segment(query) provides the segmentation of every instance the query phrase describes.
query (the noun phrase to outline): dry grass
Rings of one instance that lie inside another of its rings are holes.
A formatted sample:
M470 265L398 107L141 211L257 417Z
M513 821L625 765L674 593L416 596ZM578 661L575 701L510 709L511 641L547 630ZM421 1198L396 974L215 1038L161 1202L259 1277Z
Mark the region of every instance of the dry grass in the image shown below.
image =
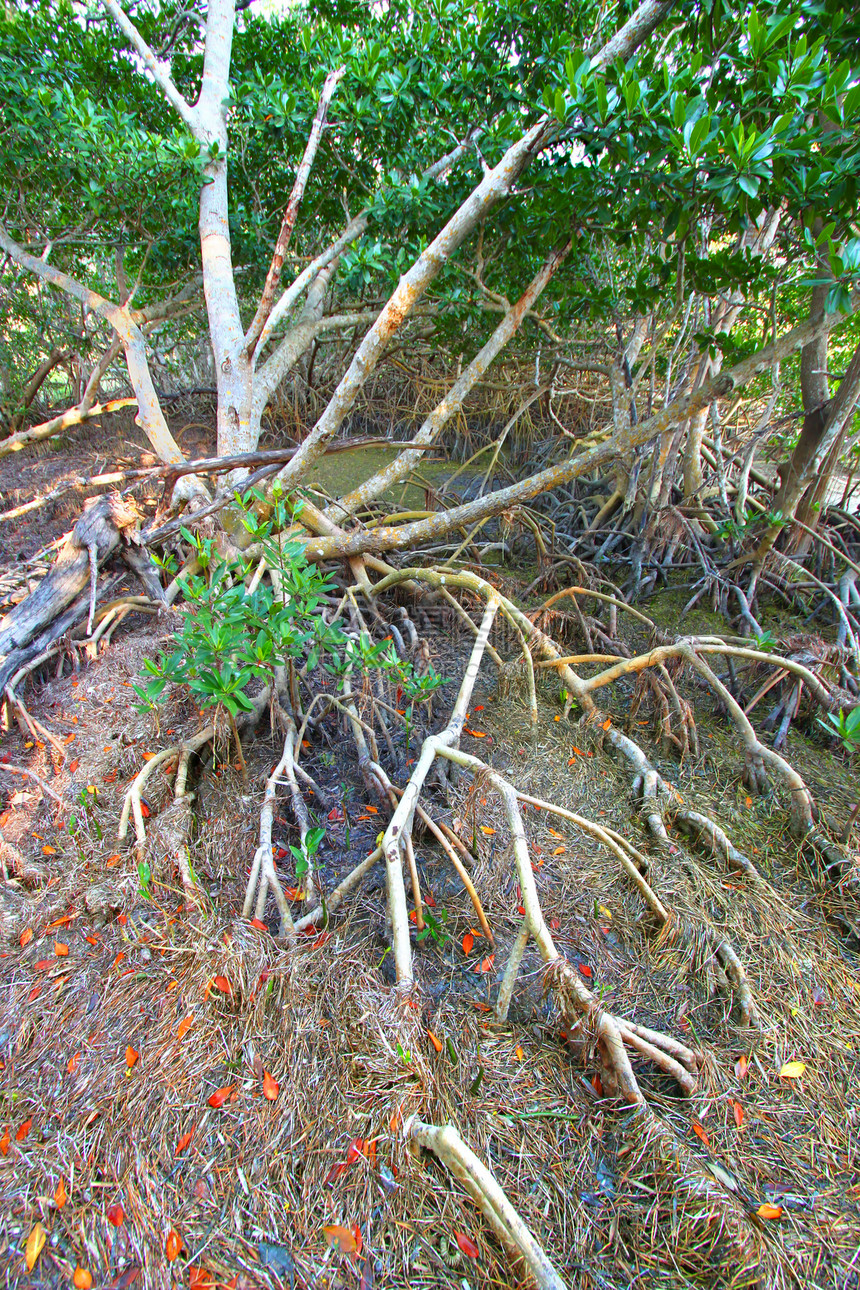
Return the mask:
M773 898L677 840L677 852L653 857L654 888L679 917L662 938L612 857L566 824L526 810L542 905L559 944L613 1011L699 1046L708 1057L697 1097L683 1102L670 1080L636 1064L654 1117L621 1115L596 1092L593 1054L568 1048L543 989L539 960L528 954L508 1024L496 1025L488 1008L495 975L474 972L487 949L464 956L460 941L475 919L467 900L424 843L418 859L451 939L424 942L415 955L423 990L410 1007L390 988L378 883L371 880L327 938L310 936L292 953L237 917L258 819L260 775L271 765L273 746L261 735L247 797L231 766L202 767L194 863L208 899L200 912L184 913L177 874L152 835L153 900L143 900L132 855L108 866L123 789L159 738L131 706L127 682L166 627L155 624L128 635L77 679L50 682L33 697L33 711L72 742L75 759L51 781L72 804L88 783L98 787L99 840L91 818L72 841L50 802L23 801L6 822L6 836L28 859L48 866L51 880L5 906L0 1132L10 1129L9 1153L0 1161L1 1253L7 1284L66 1285L78 1261L104 1286L130 1268L142 1268L139 1285L193 1284L192 1267L249 1286L368 1286L518 1286L521 1278L470 1203L435 1160L412 1155L402 1139L404 1117L453 1122L491 1168L571 1286L848 1287L857 1284L856 1067L860 1041L860 980L855 947L835 918L857 910L853 891L828 891L788 839L784 801L748 801L738 784L738 751L699 690L692 691L704 750L696 766L656 762L692 806L712 813L775 886ZM498 701L489 666L469 724L488 736L464 741L522 788L615 827L643 845L623 766L608 760L579 728L563 725L547 693L534 737L514 694ZM486 788L462 781L451 814L485 825L474 875L497 939L496 976L519 923L503 813ZM763 1020L761 1034L736 1029L728 993L704 943L714 929L728 937L745 964ZM363 1261L329 1249L323 1228L334 1223L362 1231ZM23 1242L37 1220L50 1236L31 1280L23 1271ZM194 714L178 706L162 714L162 734L194 729ZM10 750L49 778L48 750L23 749L13 737ZM169 783L159 773L148 796L154 817L169 800ZM349 850L358 859L380 825L353 829ZM163 1249L173 1227L186 1248L170 1268ZM761 1221L754 1212L767 1199L782 1205L781 1220ZM88 912L85 896L96 885L105 893L103 914ZM457 1231L479 1242L477 1262L457 1249ZM261 1067L280 1084L274 1102L261 1096ZM802 1080L780 1079L783 1061L806 1062ZM109 1225L106 1209L119 1202L126 1215L121 1228ZM217 1110L206 1099L228 1085L232 1096ZM374 1145L347 1164L349 1145L357 1140ZM69 1198L60 1210L53 1199L61 1177ZM230 981L231 994L210 987L217 975ZM127 1072L126 1046L141 1054Z

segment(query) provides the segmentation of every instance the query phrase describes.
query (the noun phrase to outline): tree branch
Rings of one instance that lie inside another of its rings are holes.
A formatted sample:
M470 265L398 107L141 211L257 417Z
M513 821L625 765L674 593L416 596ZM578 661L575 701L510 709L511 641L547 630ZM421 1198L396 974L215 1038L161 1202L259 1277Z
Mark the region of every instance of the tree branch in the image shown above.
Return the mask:
M281 271L297 216L321 137L329 105L339 82L347 69L343 66L327 75L320 97L302 161L299 167L284 215L258 308L245 336L245 348L248 359L252 357L256 343L271 312L281 276Z
M154 81L161 89L172 106L191 131L196 134L198 126L198 119L195 111L179 92L169 74L140 33L115 0L102 0L117 25L143 60Z

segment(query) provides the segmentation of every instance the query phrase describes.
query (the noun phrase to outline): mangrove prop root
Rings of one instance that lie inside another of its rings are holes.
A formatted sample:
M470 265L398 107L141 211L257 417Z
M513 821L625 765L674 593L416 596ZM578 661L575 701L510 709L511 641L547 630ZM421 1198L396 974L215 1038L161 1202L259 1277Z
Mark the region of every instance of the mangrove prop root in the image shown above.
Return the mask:
M404 1123L404 1135L411 1141L435 1154L475 1201L506 1248L523 1259L539 1290L566 1290L566 1285L542 1248L514 1208L488 1168L465 1143L457 1130L451 1125L433 1126L414 1118Z

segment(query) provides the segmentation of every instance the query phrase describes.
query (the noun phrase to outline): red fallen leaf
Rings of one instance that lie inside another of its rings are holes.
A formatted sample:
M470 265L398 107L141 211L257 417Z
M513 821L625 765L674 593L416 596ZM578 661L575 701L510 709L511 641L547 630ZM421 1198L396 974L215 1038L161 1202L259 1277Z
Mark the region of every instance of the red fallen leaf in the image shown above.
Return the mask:
M212 979L212 985L218 990L228 995L232 995L232 986L228 979L225 976L219 975Z
M151 809L148 803L145 799L141 799L140 803L142 818L151 818Z
M288 900L292 902L302 901L304 898L304 893L303 889L295 887L284 887L284 893Z
M693 1122L691 1126L692 1130L700 1139L706 1147L709 1147L709 1139L705 1130L701 1124L697 1122Z
M323 931L316 939L313 943L312 948L319 948L326 944L326 943L331 937L331 933L327 931Z
M175 1155L179 1155L188 1148L193 1138L196 1127L196 1125L180 1137L177 1143L175 1151Z
M115 1203L108 1208L106 1216L108 1221L115 1227L120 1227L124 1222L124 1211L121 1204Z
M0 1138L0 1152L5 1158L8 1154L10 1143L10 1137L8 1127L4 1132L2 1138Z
M593 976L593 970L588 964L579 964L578 967L579 973L590 980Z
M116 956L113 962L112 967L118 967L120 963L124 960L126 956L124 951L119 951Z
M474 946L474 939L473 933L469 932L464 935L462 942L462 948L465 955L470 954Z
M42 959L36 962L34 967L37 971L46 969L53 966L53 960Z
M342 810L335 806L328 814L327 818L331 821L335 822L338 821L342 821L344 817Z
M21 947L25 947L32 939L34 934L32 928L28 927L21 934L19 939Z
M746 1055L741 1055L737 1060L734 1067L735 1076L738 1080L742 1080L746 1077L748 1069L748 1059Z
M29 993L28 998L28 1002L33 1003L37 997L38 998L41 992L41 986L34 986Z
M285 858L289 854L286 848L279 846L274 850L275 859L281 859Z
M129 1045L125 1051L125 1055L126 1065L128 1069L134 1068L139 1059L139 1052Z
M424 896L424 902L428 907L432 908L436 908L436 902L431 892L427 892Z
M279 1090L279 1085L269 1072L264 1071L262 1084L264 1096L267 1100L273 1101L277 1098Z
M360 1254L363 1247L363 1240L359 1226L357 1224L352 1227L352 1233L354 1237L356 1245L356 1253Z
M232 1084L223 1087L215 1091L208 1099L209 1105L216 1109L222 1106L232 1093L236 1085Z
M560 920L557 916L550 919L550 929L556 931L560 929Z
M732 1099L731 1103L733 1111L735 1122L738 1129L742 1127L744 1120L744 1110L743 1106L739 1101Z
M20 1142L26 1139L32 1124L32 1117L29 1118L21 1124L16 1132L15 1137L16 1141Z
M183 1247L183 1242L181 1237L175 1229L171 1229L166 1239L165 1248L165 1254L168 1261L171 1262L175 1261Z
M214 1275L201 1266L193 1265L189 1269L189 1286L190 1290L216 1290L219 1284Z
M365 1146L365 1141L359 1138L351 1142L347 1150L346 1162L349 1166L354 1163L364 1154Z
M517 912L521 915L525 915L525 909L524 905L520 904L517 907Z
M486 957L482 960L480 964L475 967L474 971L481 974L490 972L492 970L494 962L494 954Z
M479 1249L475 1242L467 1235L463 1233L455 1231L454 1233L457 1244L462 1252L468 1257L476 1261L479 1256Z
M324 1185L331 1185L348 1167L345 1162L339 1162L332 1166L324 1180Z
M595 1074L592 1079L591 1083L596 1092L599 1097L603 1097L603 1088L602 1081L599 1074Z
M74 773L77 769L79 765L79 759L75 758L69 763L68 768L69 773Z
M263 921L254 917L251 921L251 925L258 929L263 931L268 932L268 925Z
M70 1074L75 1074L79 1066L82 1053L81 1051L77 1051L69 1060L67 1067L67 1072Z

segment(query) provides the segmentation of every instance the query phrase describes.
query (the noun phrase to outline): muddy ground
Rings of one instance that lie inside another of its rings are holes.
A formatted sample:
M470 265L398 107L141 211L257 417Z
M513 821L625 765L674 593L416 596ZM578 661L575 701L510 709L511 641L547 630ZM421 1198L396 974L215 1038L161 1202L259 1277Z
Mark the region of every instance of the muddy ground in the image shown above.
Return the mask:
M538 955L528 953L508 1022L497 1024L490 1007L521 916L503 810L490 792L464 777L447 801L436 791L427 802L476 852L472 872L496 939L494 952L474 931L476 918L461 883L425 838L417 857L435 928L414 946L420 989L407 1009L392 992L382 873L374 870L341 913L289 951L277 941L273 906L262 929L240 917L244 886L256 843L264 781L281 751L265 720L246 748L251 780L245 788L226 739L195 763L196 820L191 853L202 901L188 911L169 843L170 780L159 770L148 786L147 881L132 847L115 841L124 792L148 755L199 729L200 717L180 693L171 694L157 718L138 712L132 684L170 638L175 619L128 618L103 655L38 679L25 693L29 711L59 738L67 757L10 730L0 757L40 779L1 772L3 840L25 863L7 865L0 952L0 1263L7 1285L68 1286L78 1266L99 1286L515 1287L524 1279L469 1199L436 1160L411 1153L402 1133L409 1116L454 1124L491 1169L571 1287L685 1286L857 1287L860 1283L857 1141L860 984L857 889L851 876L837 887L791 839L783 794L751 799L741 782L741 750L710 696L688 675L678 683L694 707L701 753L681 764L662 755L648 709L629 719L631 687L615 686L605 706L637 737L684 801L714 815L772 886L758 889L673 831L671 851L652 855L654 885L677 918L661 935L613 857L572 827L530 808L526 818L542 907L559 945L611 1011L674 1035L705 1054L699 1089L691 1100L645 1062L633 1062L644 1093L675 1148L603 1097L594 1052L565 1034L544 992ZM531 728L515 661L502 677L485 661L462 743L529 792L605 823L652 851L633 805L628 772L575 716L565 721L556 686L541 690L539 726ZM372 848L386 816L364 789L345 733L333 715L306 751L307 766L330 798L329 810L307 799L326 829L320 877L327 888ZM811 714L790 732L786 753L834 819L845 821L860 789L850 758L829 746ZM0 463L4 511L69 475L117 464L117 434L107 427L83 438L73 461L51 454ZM7 595L22 589L22 566L70 526L80 492L2 527ZM445 721L470 643L439 614L416 620L448 685L436 697L429 727ZM762 1018L760 1031L742 1030L704 939L718 928L744 962ZM394 731L385 766L403 784L419 739ZM275 826L285 884L297 834L285 800ZM662 625L678 623L676 592L646 606ZM23 1250L38 1222L47 1240L29 1277ZM697 608L683 630L715 632L720 624ZM553 624L560 642L581 647L570 619ZM127 434L125 460L137 466L145 447ZM648 636L621 621L627 645L643 647ZM263 1096L263 1070L279 1085L275 1099ZM514 592L518 570L493 572ZM780 1076L786 1062L804 1063L800 1077ZM182 1241L177 1257L166 1257L171 1231Z

